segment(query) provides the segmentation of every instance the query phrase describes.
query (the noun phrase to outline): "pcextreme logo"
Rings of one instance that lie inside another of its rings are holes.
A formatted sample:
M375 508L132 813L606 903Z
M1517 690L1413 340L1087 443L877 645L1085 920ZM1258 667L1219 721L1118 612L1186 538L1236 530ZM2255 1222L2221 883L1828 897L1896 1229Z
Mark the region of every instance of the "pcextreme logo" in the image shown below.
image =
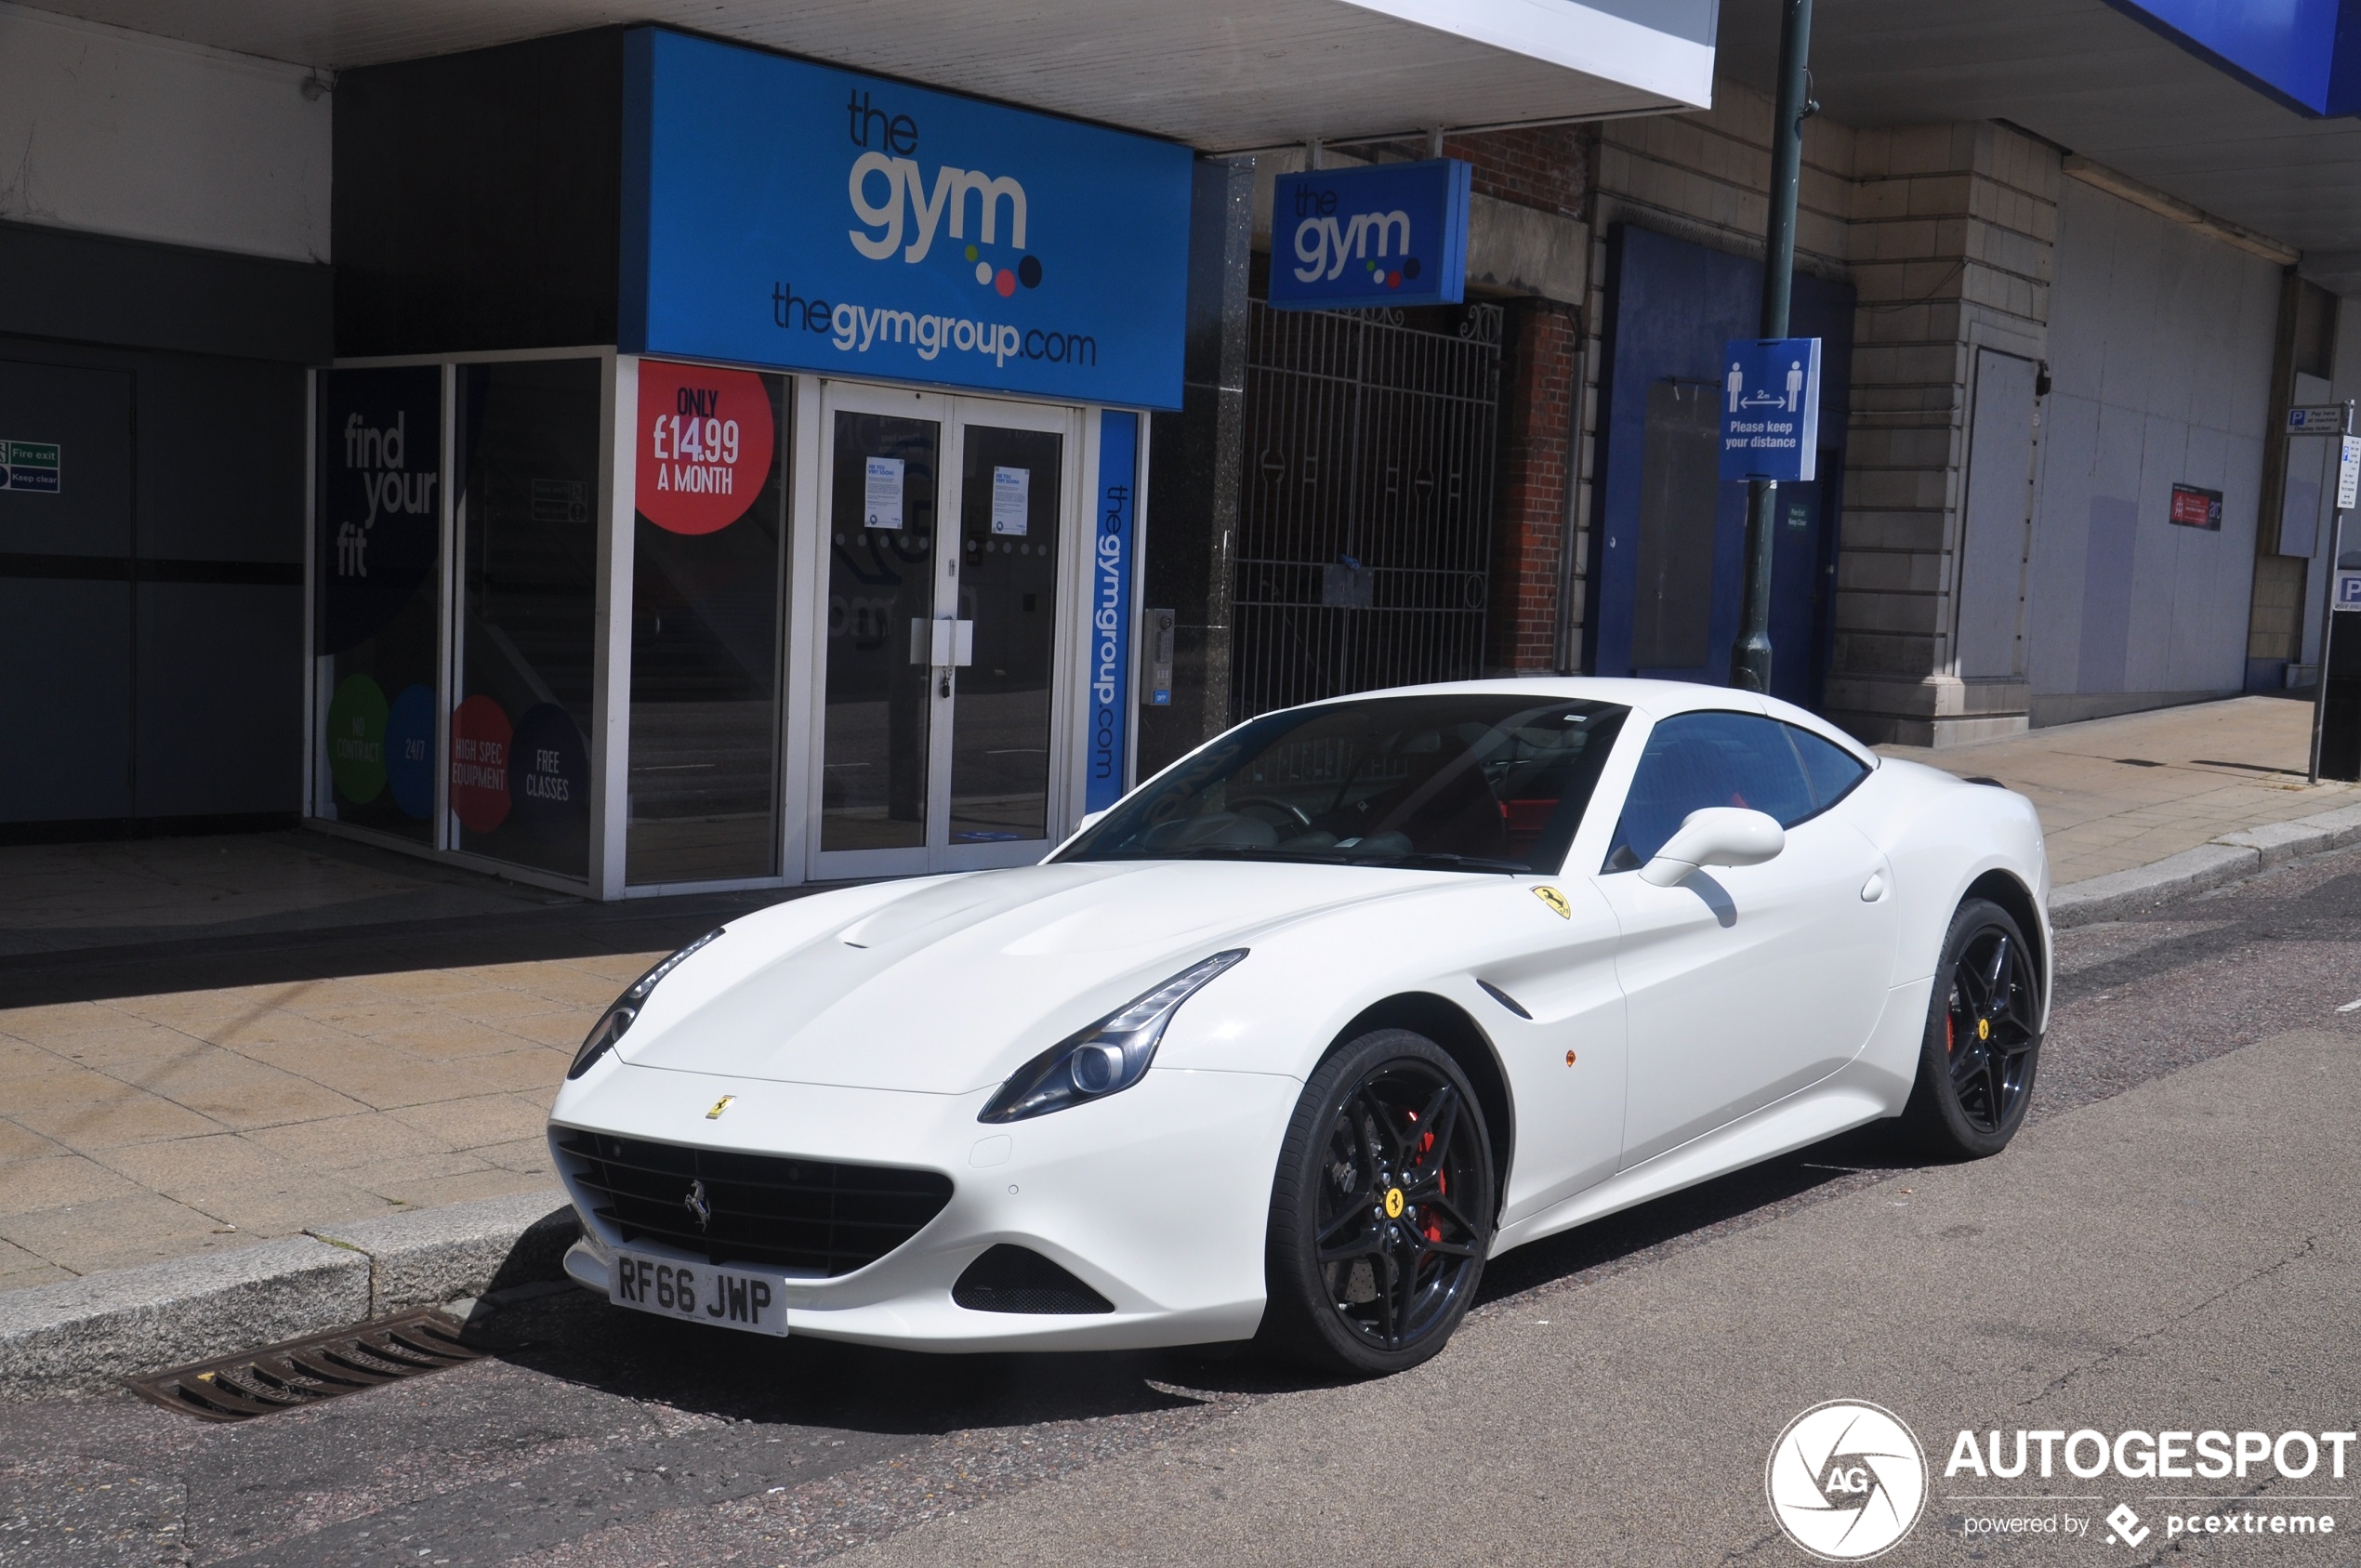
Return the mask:
M1930 1483L1924 1452L1906 1423L1885 1408L1866 1402L1839 1400L1817 1404L1791 1421L1774 1443L1766 1469L1765 1491L1774 1517L1793 1544L1825 1561L1858 1561L1877 1557L1901 1542L1919 1521Z

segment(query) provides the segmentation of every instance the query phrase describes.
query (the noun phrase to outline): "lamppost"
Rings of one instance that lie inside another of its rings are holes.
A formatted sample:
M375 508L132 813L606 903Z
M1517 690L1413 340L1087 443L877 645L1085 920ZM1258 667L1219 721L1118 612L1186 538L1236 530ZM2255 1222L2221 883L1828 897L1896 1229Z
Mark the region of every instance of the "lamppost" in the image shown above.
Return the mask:
M1808 55L1812 0L1783 0L1779 76L1772 138L1772 170L1759 333L1765 339L1787 337L1803 121L1819 107L1808 99ZM1769 632L1778 487L1776 481L1750 480L1739 634L1732 651L1731 683L1737 688L1766 693L1770 692L1773 650Z

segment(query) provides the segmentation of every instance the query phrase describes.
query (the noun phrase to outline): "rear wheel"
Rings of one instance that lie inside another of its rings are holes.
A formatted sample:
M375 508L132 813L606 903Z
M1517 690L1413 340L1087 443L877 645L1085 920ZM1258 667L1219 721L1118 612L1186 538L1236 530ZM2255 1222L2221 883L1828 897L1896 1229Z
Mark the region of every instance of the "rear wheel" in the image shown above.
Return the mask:
M1439 1352L1473 1301L1492 1232L1495 1201L1487 1128L1472 1090L1457 1064L1434 1042L1406 1030L1381 1030L1357 1038L1328 1057L1307 1083L1283 1146L1273 1198L1266 1266L1268 1302L1260 1337L1286 1352L1328 1369L1365 1376L1405 1370Z
M1978 1158L1998 1153L2024 1122L2033 1087L2041 1040L2039 983L2029 945L2013 917L1997 904L1971 898L1956 913L1938 968L1916 1087L1904 1114L1905 1127L1920 1153L1934 1158Z

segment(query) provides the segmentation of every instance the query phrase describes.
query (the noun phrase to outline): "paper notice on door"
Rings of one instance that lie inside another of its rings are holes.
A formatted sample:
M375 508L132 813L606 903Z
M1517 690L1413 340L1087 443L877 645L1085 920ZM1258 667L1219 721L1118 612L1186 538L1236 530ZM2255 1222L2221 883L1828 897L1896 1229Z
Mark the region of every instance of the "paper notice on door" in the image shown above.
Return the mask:
M865 527L873 529L901 530L904 525L904 460L897 457L872 456L867 458L864 510Z
M992 533L996 535L1022 536L1028 532L1030 469L995 466L993 473L992 513L991 521Z

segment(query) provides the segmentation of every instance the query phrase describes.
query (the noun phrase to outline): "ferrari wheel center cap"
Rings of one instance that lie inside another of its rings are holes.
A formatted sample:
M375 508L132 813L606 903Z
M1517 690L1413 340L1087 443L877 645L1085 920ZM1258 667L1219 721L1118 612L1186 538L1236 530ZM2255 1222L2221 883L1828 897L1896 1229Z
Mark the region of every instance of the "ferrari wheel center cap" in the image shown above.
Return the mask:
M1979 1019L1977 1028L1979 1041L1989 1039L1991 1031L1989 1020Z
M1387 1191L1384 1201L1385 1211L1388 1219L1400 1219L1405 1207L1405 1197L1401 1188L1393 1187Z

